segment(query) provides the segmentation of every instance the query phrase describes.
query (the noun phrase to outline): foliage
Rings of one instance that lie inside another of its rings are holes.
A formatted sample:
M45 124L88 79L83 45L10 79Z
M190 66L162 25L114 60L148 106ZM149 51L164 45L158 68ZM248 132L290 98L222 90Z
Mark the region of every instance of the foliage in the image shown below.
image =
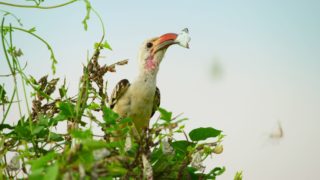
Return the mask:
M238 171L240 172L236 172L235 177L234 175L234 180L242 180L242 174L243 176L242 171Z
M48 74L38 79L24 73L25 66L21 66L19 59L23 54L19 48L14 46L12 39L15 31L22 31L42 41L48 48L51 54L53 75L57 61L54 56L53 49L43 38L35 34L36 28L27 29L6 24L6 17L13 14L5 11L1 25L1 41L4 54L10 74L0 76L4 78L12 78L13 86L13 92L8 92L4 84L0 84L0 103L3 115L0 126L0 179L6 178L41 179L110 179L114 178L131 179L214 179L225 171L224 167L205 168L202 163L210 155L222 153L222 131L211 128L198 128L191 131L188 137L185 132L183 123L186 119L179 116L174 117L172 113L160 107L158 111L160 115L151 128L145 129L144 133L139 137L132 135L132 123L130 118L122 118L108 107L108 100L106 75L110 72L115 72L117 66L125 65L128 61L124 60L110 65L99 65L99 58L100 52L107 49L111 50L111 46L104 39L104 25L101 41L95 44L95 52L83 68L83 73L80 79L78 95L69 97L65 79L61 82L59 78L49 78ZM61 7L77 1L73 0L60 5L46 7L41 5L44 0L32 0L36 5L22 5L0 2L0 4L17 7L47 9ZM19 121L15 124L11 123L7 118L12 106L18 106L19 112ZM85 19L82 21L86 30L91 10L101 19L91 6L89 1L85 0L87 12ZM30 90L32 95L32 102L30 105L27 94ZM101 129L101 133L93 132L93 126ZM185 139L176 139L177 134L183 134ZM67 132L63 134L59 129L66 126ZM27 113L22 112L22 106L26 107ZM19 89L23 91L22 99ZM20 19L16 19L20 24Z

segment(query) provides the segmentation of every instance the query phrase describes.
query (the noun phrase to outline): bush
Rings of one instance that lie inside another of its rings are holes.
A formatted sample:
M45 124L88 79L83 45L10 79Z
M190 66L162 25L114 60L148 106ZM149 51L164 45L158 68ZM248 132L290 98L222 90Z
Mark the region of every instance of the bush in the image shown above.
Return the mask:
M162 108L157 109L160 115L152 126L144 131L140 139L131 136L131 118L121 118L108 107L108 95L106 89L106 73L115 72L117 66L125 65L127 61L120 61L110 65L100 65L99 60L99 55L102 50L111 49L110 45L104 40L104 34L101 40L95 44L95 52L83 68L83 73L79 83L79 89L76 96L69 96L65 78L61 83L60 78L49 78L49 74L37 79L30 75L26 75L19 61L19 57L23 55L22 51L12 43L12 37L15 31L21 31L37 38L47 46L51 54L53 75L57 61L50 45L42 38L35 34L35 28L27 30L22 27L13 27L5 21L7 16L13 16L20 22L18 18L9 12L4 12L1 27L1 38L3 51L10 74L4 76L12 78L13 92L6 92L4 83L0 85L0 103L3 115L0 126L0 179L16 178L31 179L110 179L114 178L131 179L214 179L225 171L225 167L215 167L206 170L202 163L209 155L220 154L223 150L221 143L223 138L222 131L209 127L196 128L188 134L184 131L184 122L188 119L172 115L172 113ZM19 106L19 119L16 124L10 123L7 118L12 106ZM85 0L87 10L87 14L83 22L85 29L87 28L86 22L89 18L89 13L93 11L98 15L92 8L89 1ZM46 8L40 4L44 1L34 0L33 8ZM48 8L56 8L76 2L75 0ZM27 94L30 90L32 95L32 104L29 106ZM2 4L10 6L23 7L28 6L0 2ZM101 133L93 133L93 127L101 128ZM67 134L58 130L67 125ZM176 134L182 134L185 139L176 139ZM19 93L19 89L23 89L23 99ZM22 105L27 109L26 113L22 113ZM236 175L241 179L241 173ZM21 80L21 85L17 82Z

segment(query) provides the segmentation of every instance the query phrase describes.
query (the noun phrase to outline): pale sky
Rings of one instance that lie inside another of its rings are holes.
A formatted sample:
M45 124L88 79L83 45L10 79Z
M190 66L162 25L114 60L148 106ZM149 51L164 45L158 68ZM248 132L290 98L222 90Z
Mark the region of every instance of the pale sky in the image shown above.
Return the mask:
M161 106L177 114L182 113L190 119L186 124L188 131L195 127L205 127L210 126L223 130L226 135L223 153L207 163L214 166L226 166L227 170L219 179L232 179L236 171L243 170L244 179L256 179L263 180L276 179L282 180L317 179L320 168L320 48L320 0L298 0L268 1L254 0L232 1L228 0L178 1L111 1L93 0L92 5L101 15L106 27L106 37L114 51L104 53L106 63L112 63L118 60L129 58L129 65L118 68L118 73L109 75L110 86L109 91L122 78L133 80L137 70L137 52L140 45L145 39L169 32L178 32L188 26L191 35L190 50L176 46L169 49L161 65L158 80L158 86L161 91L162 102ZM94 42L98 41L101 33L97 19L93 13L90 20L88 33L84 31L81 22L85 14L84 4L80 2L67 7L46 11L5 8L20 17L26 28L36 26L38 34L48 40L52 45L58 60L57 76L67 78L71 92L76 92L78 80L82 70L82 63L86 61L87 49L91 54ZM39 78L50 71L49 55L45 47L36 40L18 32L15 37L16 45L24 50L23 60L28 60L27 72ZM277 130L277 121L281 122L284 132L284 137L278 140L270 139L269 134ZM213 65L215 61L220 64L222 73L219 79L212 77ZM3 57L0 72L5 73ZM0 83L7 82L0 78Z

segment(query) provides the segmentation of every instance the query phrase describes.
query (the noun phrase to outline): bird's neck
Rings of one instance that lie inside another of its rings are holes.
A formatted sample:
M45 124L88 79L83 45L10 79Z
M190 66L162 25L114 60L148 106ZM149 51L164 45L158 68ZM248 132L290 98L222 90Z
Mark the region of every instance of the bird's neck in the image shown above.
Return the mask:
M143 68L144 69L140 69L139 73L136 79L137 82L152 84L156 85L157 76L158 70L158 68L151 70L150 70Z
M156 58L152 56L150 56L146 59L141 59L140 58L139 73L136 79L135 78L135 82L141 85L145 85L151 87L156 86L157 75L159 70L160 61Z

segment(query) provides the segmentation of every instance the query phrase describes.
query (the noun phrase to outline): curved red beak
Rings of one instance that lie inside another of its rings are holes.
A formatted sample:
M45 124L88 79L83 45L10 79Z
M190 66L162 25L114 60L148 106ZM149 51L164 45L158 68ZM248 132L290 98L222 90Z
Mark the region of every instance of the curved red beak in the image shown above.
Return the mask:
M161 36L157 39L154 42L154 46L152 50L153 55L154 54L158 51L162 49L168 48L170 45L177 44L177 42L175 41L178 35L174 33L169 33L165 34Z

